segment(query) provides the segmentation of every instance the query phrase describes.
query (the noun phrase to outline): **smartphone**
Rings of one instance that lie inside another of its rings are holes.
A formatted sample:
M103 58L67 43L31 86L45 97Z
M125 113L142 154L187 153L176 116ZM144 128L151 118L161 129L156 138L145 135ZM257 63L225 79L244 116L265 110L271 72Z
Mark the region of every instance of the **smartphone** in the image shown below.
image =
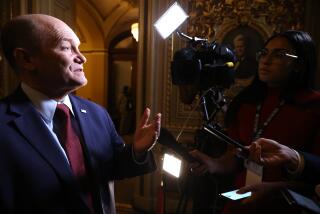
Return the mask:
M221 193L220 195L232 200L237 200L249 197L251 196L251 192L247 192L243 194L239 194L237 193L238 189L237 190L229 191L230 192Z

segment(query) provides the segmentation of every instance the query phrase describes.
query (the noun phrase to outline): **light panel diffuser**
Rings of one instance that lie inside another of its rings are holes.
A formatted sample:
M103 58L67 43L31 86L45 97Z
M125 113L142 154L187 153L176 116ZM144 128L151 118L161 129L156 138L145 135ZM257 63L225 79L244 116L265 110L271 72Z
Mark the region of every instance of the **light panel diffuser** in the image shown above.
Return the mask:
M188 17L188 16L185 12L176 1L156 22L154 25L156 29L159 33L164 40L183 23Z

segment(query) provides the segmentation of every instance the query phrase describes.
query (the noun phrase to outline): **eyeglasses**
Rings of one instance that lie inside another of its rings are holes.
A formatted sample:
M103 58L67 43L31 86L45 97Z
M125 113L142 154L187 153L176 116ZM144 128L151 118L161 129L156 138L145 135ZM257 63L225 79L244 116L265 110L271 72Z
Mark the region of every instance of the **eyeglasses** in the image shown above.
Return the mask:
M256 53L256 60L258 61L265 57L269 55L269 58L272 60L282 60L288 58L290 58L297 59L298 57L299 56L289 53L289 51L285 49L275 49L270 52L268 49L264 48L262 49Z

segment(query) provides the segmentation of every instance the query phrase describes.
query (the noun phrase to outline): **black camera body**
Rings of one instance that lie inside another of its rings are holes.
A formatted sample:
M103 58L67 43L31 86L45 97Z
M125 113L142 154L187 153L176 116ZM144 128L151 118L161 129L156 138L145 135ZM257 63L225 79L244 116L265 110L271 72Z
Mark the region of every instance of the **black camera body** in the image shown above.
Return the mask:
M196 37L192 38L180 32L179 36L187 39L188 43L187 47L179 50L175 52L171 65L172 83L176 85L196 85L199 90L206 90L213 86L228 88L233 83L234 75L233 63L235 62L235 55L229 48L214 41L211 43L204 39L200 39Z

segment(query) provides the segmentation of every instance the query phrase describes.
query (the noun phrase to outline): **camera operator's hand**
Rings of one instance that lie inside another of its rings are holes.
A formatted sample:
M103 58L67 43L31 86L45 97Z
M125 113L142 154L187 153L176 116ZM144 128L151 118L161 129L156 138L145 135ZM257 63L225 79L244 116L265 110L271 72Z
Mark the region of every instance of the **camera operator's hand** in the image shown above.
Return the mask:
M294 170L298 168L299 162L299 154L294 150L284 145L280 144L275 141L269 139L261 138L253 142L249 147L249 159L268 167L280 166L284 166L288 168L290 170Z
M214 169L214 160L209 156L197 150L194 150L189 153L193 156L193 157L199 161L200 162L194 162L189 165L190 169L191 172L199 176L203 175L209 171L209 173L213 173Z
M197 175L202 175L208 172L211 174L223 174L231 172L235 169L236 165L234 157L236 150L232 147L230 147L226 153L219 158L213 158L203 153L198 150L194 150L189 153L200 162L196 163L192 163L190 166L190 170Z
M251 196L242 200L241 203L245 205L249 205L253 203L256 203L263 202L264 199L266 199L266 197L269 197L275 193L276 193L287 186L288 185L284 182L263 182L257 184L245 186L241 188L236 193L243 194L247 192L252 192Z

